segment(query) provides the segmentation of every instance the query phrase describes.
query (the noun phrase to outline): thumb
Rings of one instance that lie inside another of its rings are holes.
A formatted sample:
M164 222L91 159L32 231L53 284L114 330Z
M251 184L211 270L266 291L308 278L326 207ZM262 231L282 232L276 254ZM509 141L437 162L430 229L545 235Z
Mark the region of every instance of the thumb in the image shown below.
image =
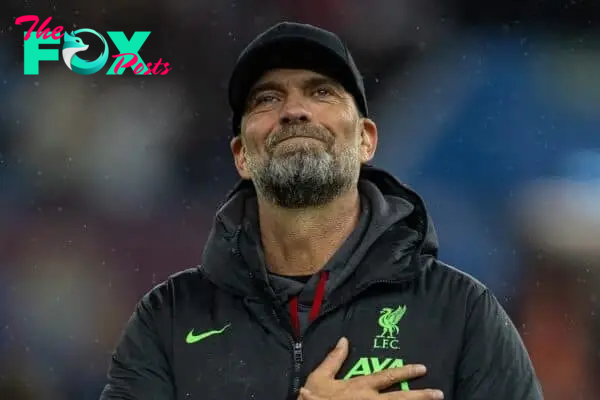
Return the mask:
M338 372L346 358L348 354L348 350L349 346L348 341L344 336L338 342L335 348L329 353L321 364L317 368L314 372L317 372L331 378L334 378Z
M323 398L315 395L311 392L308 390L304 388L301 388L300 391L300 395L298 398L298 400L327 400Z

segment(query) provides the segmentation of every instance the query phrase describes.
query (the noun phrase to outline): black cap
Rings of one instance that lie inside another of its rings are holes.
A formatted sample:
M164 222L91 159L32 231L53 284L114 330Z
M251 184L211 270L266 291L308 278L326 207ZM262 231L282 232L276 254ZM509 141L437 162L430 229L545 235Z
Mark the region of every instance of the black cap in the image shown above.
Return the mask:
M363 80L346 46L338 36L333 33L311 25L288 22L283 22L275 25L263 32L247 45L239 57L230 78L228 94L230 106L233 112L232 125L234 135L239 134L241 119L246 107L247 97L252 87L266 71L277 68L305 69L320 73L337 81L353 96L359 110L364 117L368 116L368 110Z

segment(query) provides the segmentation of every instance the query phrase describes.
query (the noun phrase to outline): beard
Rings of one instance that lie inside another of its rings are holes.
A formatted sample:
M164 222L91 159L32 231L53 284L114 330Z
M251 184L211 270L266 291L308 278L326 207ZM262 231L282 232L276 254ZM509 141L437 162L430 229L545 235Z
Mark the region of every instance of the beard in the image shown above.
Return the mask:
M325 128L307 124L287 125L286 127L270 136L266 144L267 157L260 159L255 155L246 154L248 166L252 176L252 180L259 195L272 203L284 208L297 209L323 206L346 192L357 184L360 171L359 145L346 147L338 153L334 153L334 137ZM310 137L321 141L323 143L313 143L309 141L291 146L280 142L295 137Z

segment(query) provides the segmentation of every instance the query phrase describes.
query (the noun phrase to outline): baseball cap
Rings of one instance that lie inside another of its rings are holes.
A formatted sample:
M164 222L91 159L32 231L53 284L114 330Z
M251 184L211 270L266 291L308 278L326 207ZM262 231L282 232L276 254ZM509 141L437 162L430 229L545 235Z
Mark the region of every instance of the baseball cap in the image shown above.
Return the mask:
M229 103L233 113L232 120L232 128L235 135L239 134L241 119L246 107L247 97L252 87L261 77L267 71L278 68L303 69L310 70L325 75L341 84L354 98L360 112L364 117L368 116L368 110L363 80L348 49L344 43L336 34L311 25L292 22L281 22L269 28L258 36L247 45L240 55L233 70L229 83L228 93Z

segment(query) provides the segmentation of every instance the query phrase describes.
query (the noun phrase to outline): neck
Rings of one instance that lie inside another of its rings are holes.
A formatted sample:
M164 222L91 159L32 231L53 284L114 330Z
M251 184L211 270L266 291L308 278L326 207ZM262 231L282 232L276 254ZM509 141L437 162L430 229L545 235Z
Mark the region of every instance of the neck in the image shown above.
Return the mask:
M360 212L360 199L357 187L324 206L316 208L294 210L278 207L263 200L259 197L259 219L262 242L268 268L271 272L282 275L291 276L311 275L323 268L327 262L339 248L357 225Z

